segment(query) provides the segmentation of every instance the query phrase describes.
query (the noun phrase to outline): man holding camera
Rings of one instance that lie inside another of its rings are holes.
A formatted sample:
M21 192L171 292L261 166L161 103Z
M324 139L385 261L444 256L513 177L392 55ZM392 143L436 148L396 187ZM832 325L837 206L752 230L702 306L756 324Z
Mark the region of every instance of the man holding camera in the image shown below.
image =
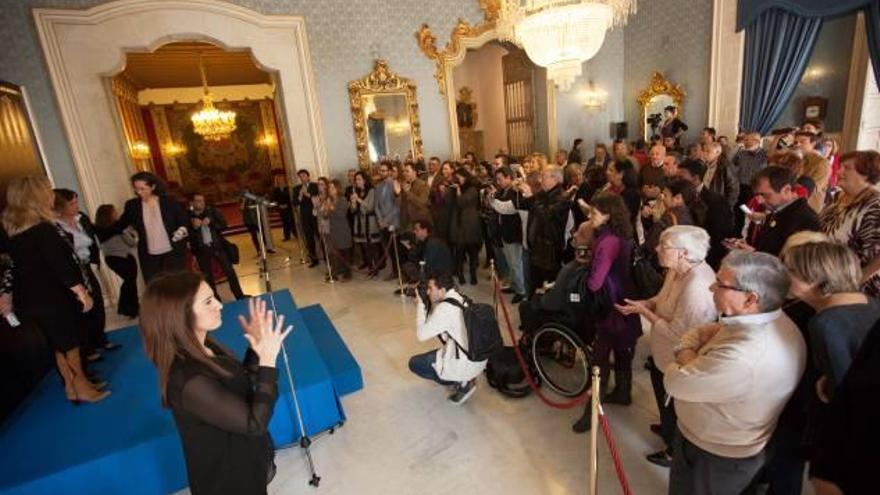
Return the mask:
M212 261L216 261L224 273L234 296L238 301L246 297L241 288L238 278L225 247L229 241L224 238L221 231L226 228L226 223L221 213L215 208L207 205L204 195L197 193L192 198L190 213L191 231L189 236L191 248L206 281L214 292L217 299L221 301L215 282Z
M472 362L459 347L468 348L467 333L464 321L463 310L454 304L443 300L450 299L463 305L465 299L454 287L454 280L449 272L429 275L424 285L419 291L419 301L417 307L417 338L421 343L437 337L441 342L442 347L412 357L409 362L409 368L414 374L445 386L453 387L453 393L447 398L455 404L462 404L472 396L476 388L476 379L485 369L486 361Z
M453 258L447 245L439 239L433 236L433 227L431 223L425 220L416 220L412 228L412 236L416 244L412 244L412 239L407 239L402 236L400 241L410 258L401 265L405 283L409 286L405 289L407 295L414 296L414 288L420 281L423 275L427 273L452 273L453 267ZM400 294L400 289L396 289L395 294ZM419 267L424 262L424 268Z
M502 251L509 270L511 286L509 290L515 294L512 303L517 304L523 301L526 296L526 291L523 262L523 232L521 215L514 205L518 198L518 192L515 187L522 179L515 179L512 170L507 166L502 166L495 171L495 179L500 191L491 186L489 200L492 207L498 215L500 226L500 234L502 242Z

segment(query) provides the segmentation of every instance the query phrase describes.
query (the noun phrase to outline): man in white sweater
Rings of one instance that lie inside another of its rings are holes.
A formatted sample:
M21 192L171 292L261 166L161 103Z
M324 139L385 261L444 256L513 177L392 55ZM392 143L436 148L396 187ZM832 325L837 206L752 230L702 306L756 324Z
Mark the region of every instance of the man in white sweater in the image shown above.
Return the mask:
M676 348L674 363L669 364L664 373L664 384L669 395L675 398L679 433L674 444L669 493L674 495L705 494L740 494L750 484L764 463L766 445L774 430L780 413L796 387L804 371L806 355L805 343L794 323L780 310L790 284L786 269L778 259L766 253L733 252L724 259L711 290L721 322L692 329L685 334Z
M451 299L463 304L465 298L455 289L451 273L431 274L427 282L427 297L431 303L432 309L429 314L420 296L417 308L417 339L422 342L435 338L441 341L442 347L412 357L409 362L409 367L412 372L421 377L453 388L453 392L448 399L457 404L463 404L476 390L476 379L485 369L486 361L470 361L466 353L458 348L468 349L467 333L462 309L443 299Z

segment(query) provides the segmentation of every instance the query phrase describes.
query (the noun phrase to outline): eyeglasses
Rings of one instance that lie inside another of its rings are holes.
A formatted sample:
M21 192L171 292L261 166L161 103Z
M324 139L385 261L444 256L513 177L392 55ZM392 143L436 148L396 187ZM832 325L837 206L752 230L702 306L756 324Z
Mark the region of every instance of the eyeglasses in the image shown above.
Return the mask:
M716 277L714 285L716 289L722 289L745 293L752 292L752 291L738 287L721 283Z

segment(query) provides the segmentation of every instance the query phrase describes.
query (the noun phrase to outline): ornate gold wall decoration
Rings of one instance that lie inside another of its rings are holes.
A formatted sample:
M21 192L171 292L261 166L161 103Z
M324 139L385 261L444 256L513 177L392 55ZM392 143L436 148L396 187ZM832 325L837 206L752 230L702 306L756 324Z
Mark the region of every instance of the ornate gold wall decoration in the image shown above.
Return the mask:
M412 80L399 76L389 69L386 60L376 60L373 71L361 79L349 82L349 88L350 106L355 134L358 159L361 168L368 168L370 164L368 131L367 126L366 103L368 99L374 99L379 95L398 95L405 98L413 158L418 159L422 157L423 151L417 100L416 95L416 86Z
M650 84L643 90L640 93L637 100L640 105L644 106L655 96L665 94L670 95L678 107L680 106L686 93L680 84L674 84L667 80L661 72L653 72Z
M454 59L462 48L462 40L468 38L476 38L495 28L501 7L500 0L480 0L480 6L484 13L484 20L475 26L471 26L466 20L459 19L451 34L450 40L442 50L438 49L436 45L436 38L427 24L423 24L415 35L420 48L425 55L436 62L435 78L438 82L440 93L446 97L446 65L450 59Z

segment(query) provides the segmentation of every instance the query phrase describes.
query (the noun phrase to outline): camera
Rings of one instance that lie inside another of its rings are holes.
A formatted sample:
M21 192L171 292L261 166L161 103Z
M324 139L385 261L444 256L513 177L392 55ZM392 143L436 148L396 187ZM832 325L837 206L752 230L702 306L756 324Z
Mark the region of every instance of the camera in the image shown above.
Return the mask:
M425 272L425 262L420 260L419 265L419 278L418 283L416 287L416 293L424 305L427 311L430 312L431 308L431 302L428 296L427 291L427 276Z
M661 121L662 121L662 117L660 113L654 113L649 115L646 119L647 123L652 129L658 127Z

